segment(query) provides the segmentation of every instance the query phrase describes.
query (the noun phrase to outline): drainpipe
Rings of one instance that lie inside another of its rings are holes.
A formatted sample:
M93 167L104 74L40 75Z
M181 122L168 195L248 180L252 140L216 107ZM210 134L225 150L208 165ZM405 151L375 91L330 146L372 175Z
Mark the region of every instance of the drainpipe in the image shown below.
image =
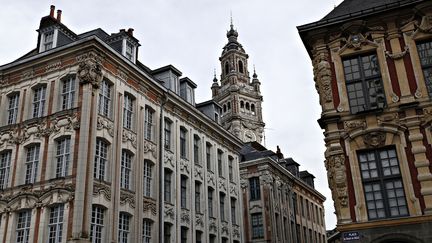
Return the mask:
M167 93L168 92L164 92L160 106L159 129L159 184L159 192L160 190L159 197L159 242L163 242L164 230L164 219L163 215L164 209L164 196L163 189L164 177L163 162L164 156L163 158L164 152L164 140L163 142L164 136L163 137L164 127L164 117L163 112L164 106L168 100Z

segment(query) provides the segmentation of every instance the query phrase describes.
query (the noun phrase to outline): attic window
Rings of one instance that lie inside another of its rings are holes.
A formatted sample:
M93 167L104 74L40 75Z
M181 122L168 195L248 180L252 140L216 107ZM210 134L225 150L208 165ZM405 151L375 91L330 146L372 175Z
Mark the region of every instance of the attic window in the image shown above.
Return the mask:
M127 41L126 44L126 50L125 54L126 58L127 58L132 61L134 61L134 49L135 47L131 43Z
M49 50L53 48L54 48L54 30L47 32L43 34L43 50Z

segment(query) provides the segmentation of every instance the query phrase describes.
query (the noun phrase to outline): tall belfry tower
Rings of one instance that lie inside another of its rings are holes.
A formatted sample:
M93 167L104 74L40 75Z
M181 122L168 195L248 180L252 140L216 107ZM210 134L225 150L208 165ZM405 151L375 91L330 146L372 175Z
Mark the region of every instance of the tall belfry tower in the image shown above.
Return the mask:
M263 99L260 92L260 82L256 73L255 68L251 80L248 69L248 56L241 44L237 41L238 33L234 28L231 20L230 30L227 33L228 43L223 47L223 51L220 60L222 70L220 84L217 79L215 74L212 87L211 86L213 99L222 106L222 111L221 122L224 127L245 142L256 141L260 143L263 141L263 136L265 123L262 118L262 103Z

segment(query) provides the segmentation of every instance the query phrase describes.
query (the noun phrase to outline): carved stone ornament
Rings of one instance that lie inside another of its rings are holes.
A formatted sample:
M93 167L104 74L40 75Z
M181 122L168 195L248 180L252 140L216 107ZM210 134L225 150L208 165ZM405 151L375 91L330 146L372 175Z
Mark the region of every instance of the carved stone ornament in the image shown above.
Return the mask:
M99 130L106 129L109 135L112 137L114 136L114 126L112 121L110 121L106 118L99 116L97 118L97 130Z
M240 238L240 227L237 225L233 225L233 234L234 238Z
M357 120L353 121L345 121L344 124L347 129L351 129L362 128L362 129L366 128L366 122L363 120Z
M247 179L241 178L240 181L240 185L242 189L246 189L248 187L249 183Z
M225 235L228 235L229 233L228 223L226 222L222 222L222 226L221 233Z
M315 56L314 61L314 66L313 70L315 83L315 86L320 97L322 103L327 103L332 102L331 78L331 68L330 64L327 60L327 55L324 53L320 53Z
M187 209L183 209L181 210L181 214L180 218L182 223L189 225L190 223L190 214L188 210Z
M344 154L339 154L335 155L329 157L327 161L326 166L329 184L332 191L332 197L335 204L336 212L338 212L338 208L337 204L343 207L348 207L348 200L347 181L346 177L345 158Z
M214 174L212 173L207 173L207 183L213 186L215 186L215 181Z
M195 217L195 222L196 226L198 226L203 227L204 225L203 219L203 215L201 214L196 214Z
M194 172L195 170L194 175L194 177L199 179L202 180L203 180L203 173L201 168L196 166L195 168L194 166Z
M164 164L167 165L171 165L169 166L174 167L175 163L174 165L173 155L172 153L166 152L165 151L164 158Z
M393 60L397 60L403 58L408 52L409 54L409 47L407 46L405 46L404 51L398 52L400 53L395 53L393 54L388 51L385 51L386 58L387 57L393 59Z
M173 220L174 220L175 216L174 208L170 205L165 205L164 215L165 217L170 219Z
M367 39L360 33L356 34L353 34L348 37L348 39L346 39L346 47L356 50L360 50L362 46L368 43Z
M217 232L217 228L219 228L217 226L214 218L210 218L209 221L209 231L215 233Z
M133 147L136 148L137 146L137 138L136 134L126 129L123 129L122 137L122 141L125 142L130 141Z
M110 201L111 199L111 190L109 186L102 183L94 183L93 188L93 195L95 196L102 195L104 196L106 200Z
M225 179L221 178L218 179L219 189L225 191L227 190L226 186Z
M374 147L383 146L386 138L385 133L381 132L371 132L364 135L363 134L363 138L364 144L368 147Z
M144 199L143 204L143 212L145 212L149 211L153 214L152 215L156 216L157 212L156 203L154 201L150 200Z
M77 75L81 83L84 84L88 83L92 84L93 88L97 89L99 86L103 78L102 67L102 57L96 53L94 52L89 52L76 57L79 64Z
M124 191L121 191L120 194L120 204L123 205L129 204L131 208L135 208L135 195L133 193Z
M236 185L232 184L230 184L230 194L233 195L237 196L238 195L237 190L237 189Z
M145 140L144 143L144 153L151 153L154 158L156 158L156 145L153 143Z
M417 26L419 31L423 33L432 33L432 16L423 16L420 25Z
M271 175L268 171L264 171L260 177L260 181L261 181L263 185L271 185L273 183L273 179Z
M188 161L184 159L180 159L180 171L182 171L184 173L189 174L190 172L190 168L189 161Z

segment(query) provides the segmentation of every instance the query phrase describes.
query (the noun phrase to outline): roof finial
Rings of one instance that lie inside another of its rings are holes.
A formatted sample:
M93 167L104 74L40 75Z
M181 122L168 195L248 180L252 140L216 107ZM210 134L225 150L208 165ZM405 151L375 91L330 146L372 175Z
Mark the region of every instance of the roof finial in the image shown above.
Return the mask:
M253 66L254 71L253 76L254 80L255 79L258 77L256 73L255 64Z
M214 68L214 77L213 82L217 83L218 79L217 81L216 74L216 68Z
M230 11L230 26L232 30L233 28L233 22L232 11Z

